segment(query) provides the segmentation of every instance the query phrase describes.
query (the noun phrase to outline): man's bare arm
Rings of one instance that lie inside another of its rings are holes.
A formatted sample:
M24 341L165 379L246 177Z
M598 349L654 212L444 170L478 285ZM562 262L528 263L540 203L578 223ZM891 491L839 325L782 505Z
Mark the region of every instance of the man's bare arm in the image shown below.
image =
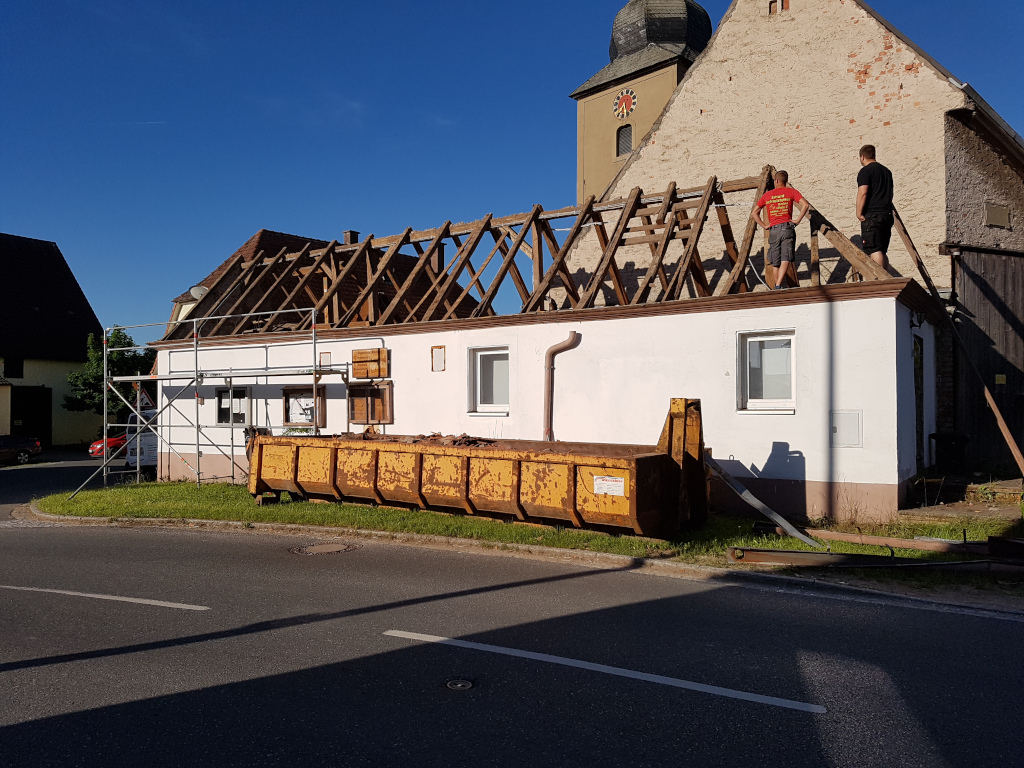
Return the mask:
M797 216L793 221L794 225L799 225L805 217L810 207L810 205L806 198L802 198L800 204L801 208Z
M863 221L865 220L864 211L869 190L868 185L863 185L858 187L858 192L856 206L856 212L858 220Z
M754 210L751 213L751 218L755 221L764 229L768 229L769 225L763 221L760 215L762 210L764 209L764 206L756 206Z

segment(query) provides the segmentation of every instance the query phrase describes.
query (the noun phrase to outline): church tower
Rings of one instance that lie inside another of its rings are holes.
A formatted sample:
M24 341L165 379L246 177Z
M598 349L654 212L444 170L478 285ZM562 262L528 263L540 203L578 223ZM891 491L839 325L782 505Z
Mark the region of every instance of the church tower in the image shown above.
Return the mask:
M708 13L693 0L630 0L614 18L610 48L610 63L574 91L570 96L578 102L578 161L577 196L580 203L591 194L600 197L630 154L653 126L683 76L711 38L712 24Z

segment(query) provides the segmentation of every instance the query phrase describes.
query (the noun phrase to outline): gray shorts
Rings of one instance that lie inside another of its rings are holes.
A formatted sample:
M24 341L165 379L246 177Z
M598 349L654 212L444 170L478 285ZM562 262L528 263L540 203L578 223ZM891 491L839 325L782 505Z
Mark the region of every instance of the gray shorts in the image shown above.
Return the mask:
M796 235L795 226L791 221L773 226L769 231L769 238L768 261L773 267L779 267L783 261L792 262L794 257Z

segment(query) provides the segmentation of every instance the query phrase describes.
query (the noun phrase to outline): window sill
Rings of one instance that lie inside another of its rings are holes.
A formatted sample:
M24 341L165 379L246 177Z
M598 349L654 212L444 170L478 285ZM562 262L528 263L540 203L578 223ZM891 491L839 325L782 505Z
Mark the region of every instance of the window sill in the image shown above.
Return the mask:
M737 412L740 415L795 415L797 409L793 408L766 408L764 409L738 409Z
M471 417L509 417L509 411L473 411L467 412L467 415Z

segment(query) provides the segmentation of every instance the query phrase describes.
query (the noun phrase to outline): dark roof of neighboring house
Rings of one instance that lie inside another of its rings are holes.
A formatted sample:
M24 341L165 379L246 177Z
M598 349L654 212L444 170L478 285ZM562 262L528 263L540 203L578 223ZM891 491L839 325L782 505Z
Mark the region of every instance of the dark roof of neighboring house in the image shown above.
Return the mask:
M0 289L0 357L15 357L46 360L83 361L87 360L87 338L90 333L102 335L102 327L80 286L57 245L51 242L0 233L0 273L3 277Z

